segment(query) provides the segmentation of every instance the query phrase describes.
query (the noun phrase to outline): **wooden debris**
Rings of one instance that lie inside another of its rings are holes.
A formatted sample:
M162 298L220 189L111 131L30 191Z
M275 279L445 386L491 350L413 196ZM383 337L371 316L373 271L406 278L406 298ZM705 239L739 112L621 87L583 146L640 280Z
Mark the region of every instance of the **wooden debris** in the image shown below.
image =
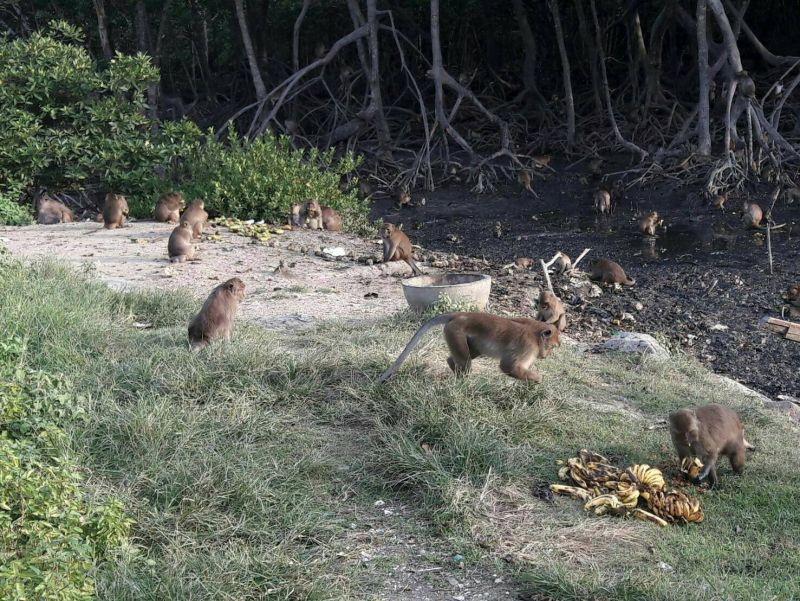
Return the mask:
M766 316L760 322L761 328L782 336L789 340L800 342L800 323L791 322L777 318Z

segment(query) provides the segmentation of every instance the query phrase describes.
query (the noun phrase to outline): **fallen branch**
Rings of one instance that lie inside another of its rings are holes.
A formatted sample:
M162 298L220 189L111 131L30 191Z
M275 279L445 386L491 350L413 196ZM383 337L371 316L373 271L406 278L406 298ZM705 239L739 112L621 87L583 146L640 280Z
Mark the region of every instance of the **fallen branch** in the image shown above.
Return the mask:
M551 260L544 264L547 269L552 266L557 259L563 255L560 251L555 254Z
M579 263L586 255L591 250L590 248L586 248L578 257L573 263L572 266L571 271L575 271Z
M551 280L545 263L544 260L540 259L540 263L542 267L547 286L548 290L553 293L553 289Z

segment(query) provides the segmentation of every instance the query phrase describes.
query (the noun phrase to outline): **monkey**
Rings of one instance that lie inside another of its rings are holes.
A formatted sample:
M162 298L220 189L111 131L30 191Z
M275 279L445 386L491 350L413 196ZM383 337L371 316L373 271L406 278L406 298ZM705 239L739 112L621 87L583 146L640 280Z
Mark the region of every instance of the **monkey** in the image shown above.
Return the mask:
M526 169L522 169L518 171L517 178L519 183L523 189L531 193L534 193L532 186L532 178L530 172Z
M589 170L592 175L596 176L600 176L602 173L603 159L598 157L599 158L592 159L589 163Z
M753 203L745 200L743 206L743 210L742 221L746 228L759 228L763 217L763 212L761 208L757 203Z
M239 305L243 301L245 294L245 285L240 278L234 277L215 287L207 298L199 312L190 322L188 328L188 334L190 350L197 352L217 338L230 339L233 326L234 316Z
M396 198L396 205L400 208L411 206L412 197L407 189L396 190L395 196Z
M631 286L635 284L635 280L628 277L621 266L617 263L613 261L605 259L594 259L590 265L591 270L590 272L589 279L599 281L604 284L613 284L618 283L627 286Z
M542 168L549 167L551 160L551 155L539 155L532 158L532 165L536 168Z
M360 197L364 200L368 199L372 195L373 191L372 186L369 181L365 180L361 180L359 183L359 193Z
M109 229L114 229L123 227L125 218L129 213L129 209L126 198L122 195L109 192L106 196L103 211L103 216L104 228Z
M183 262L194 259L196 247L192 244L193 232L190 221L184 220L172 232L168 241L168 255L171 262Z
M800 282L792 284L788 287L786 292L783 296L785 300L796 307L800 307Z
M303 223L303 209L302 205L298 203L293 203L291 207L288 224L294 228L298 228L302 227Z
M725 206L724 206L728 199L727 192L723 192L713 197L712 206L717 209L724 210Z
M610 193L604 189L599 189L594 194L594 200L595 210L599 212L602 215L610 214L612 210L612 202Z
M316 200L308 200L305 205L303 210L305 214L307 225L310 229L317 230L323 230L323 225L321 216L322 210L319 204Z
M179 223L180 212L184 210L186 205L181 192L170 192L162 195L159 200L155 208L154 215L155 220L159 222L175 223Z
M396 261L403 260L411 267L414 275L423 275L422 271L413 259L411 242L407 235L391 223L384 223L381 229L381 236L383 240L383 262Z
M74 216L72 211L61 202L51 197L43 189L34 199L34 208L37 214L37 224L50 225L62 223L70 223L74 222Z
M471 360L483 355L500 359L500 368L503 373L519 380L541 383L542 376L531 367L534 359L547 357L555 345L560 345L559 330L552 325L525 318L505 318L483 313L456 312L434 317L421 326L392 365L380 377L378 382L385 382L393 375L428 330L439 325L444 325L444 337L450 351L447 364L456 376L467 375L471 370Z
M337 211L329 207L322 207L321 214L321 219L324 229L330 231L341 231L342 227L342 220Z
M534 262L532 258L526 257L519 257L515 259L514 264L517 268L528 269L532 266Z
M560 299L551 291L543 289L540 294L538 302L538 312L536 316L536 320L549 324L555 325L559 332L563 332L567 326L566 317L566 312Z
M638 226L643 234L655 237L656 227L662 224L663 220L659 218L657 211L652 211L641 218Z
M195 199L184 211L180 218L180 222L188 221L192 227L193 237L197 239L201 238L203 230L208 218L208 214L204 209L204 201L200 199Z
M181 96L171 96L161 93L160 98L161 109L160 114L164 120L179 121L191 111L198 102L200 97L196 97L192 102L187 105Z
M567 271L572 269L572 263L570 257L562 252L560 250L558 256L553 264L554 269L555 273L560 275Z
M734 471L738 474L742 472L745 461L745 449L755 449L744 438L742 425L738 414L729 408L718 404L710 404L704 406L677 410L669 413L670 432L673 444L682 462L687 457L697 456L705 465L696 479L697 484L707 477L711 488L717 487L719 481L716 470L716 463L719 455L727 455Z
M736 74L736 77L738 81L738 86L741 94L747 98L753 98L755 95L755 83L746 70L744 70Z

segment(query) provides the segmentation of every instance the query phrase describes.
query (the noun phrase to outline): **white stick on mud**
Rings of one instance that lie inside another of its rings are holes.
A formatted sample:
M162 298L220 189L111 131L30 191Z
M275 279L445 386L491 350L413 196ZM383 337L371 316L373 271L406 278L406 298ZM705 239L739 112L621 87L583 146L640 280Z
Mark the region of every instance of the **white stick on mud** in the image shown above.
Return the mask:
M553 292L553 289L551 281L546 264L545 264L544 260L540 259L540 261L543 271L547 286L550 292Z
M578 257L572 265L572 271L574 271L581 260L591 249L590 248L586 248Z

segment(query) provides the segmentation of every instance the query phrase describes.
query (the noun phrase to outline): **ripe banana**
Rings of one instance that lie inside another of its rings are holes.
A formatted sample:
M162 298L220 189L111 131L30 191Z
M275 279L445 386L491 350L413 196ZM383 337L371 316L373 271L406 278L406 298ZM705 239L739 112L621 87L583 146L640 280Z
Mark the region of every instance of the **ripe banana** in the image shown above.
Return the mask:
M565 494L581 500L585 502L591 500L592 496L590 492L584 489L576 487L556 484L549 485L551 491L556 494Z
M641 509L636 508L631 512L636 518L647 521L650 521L662 527L669 525L666 521L654 514Z

